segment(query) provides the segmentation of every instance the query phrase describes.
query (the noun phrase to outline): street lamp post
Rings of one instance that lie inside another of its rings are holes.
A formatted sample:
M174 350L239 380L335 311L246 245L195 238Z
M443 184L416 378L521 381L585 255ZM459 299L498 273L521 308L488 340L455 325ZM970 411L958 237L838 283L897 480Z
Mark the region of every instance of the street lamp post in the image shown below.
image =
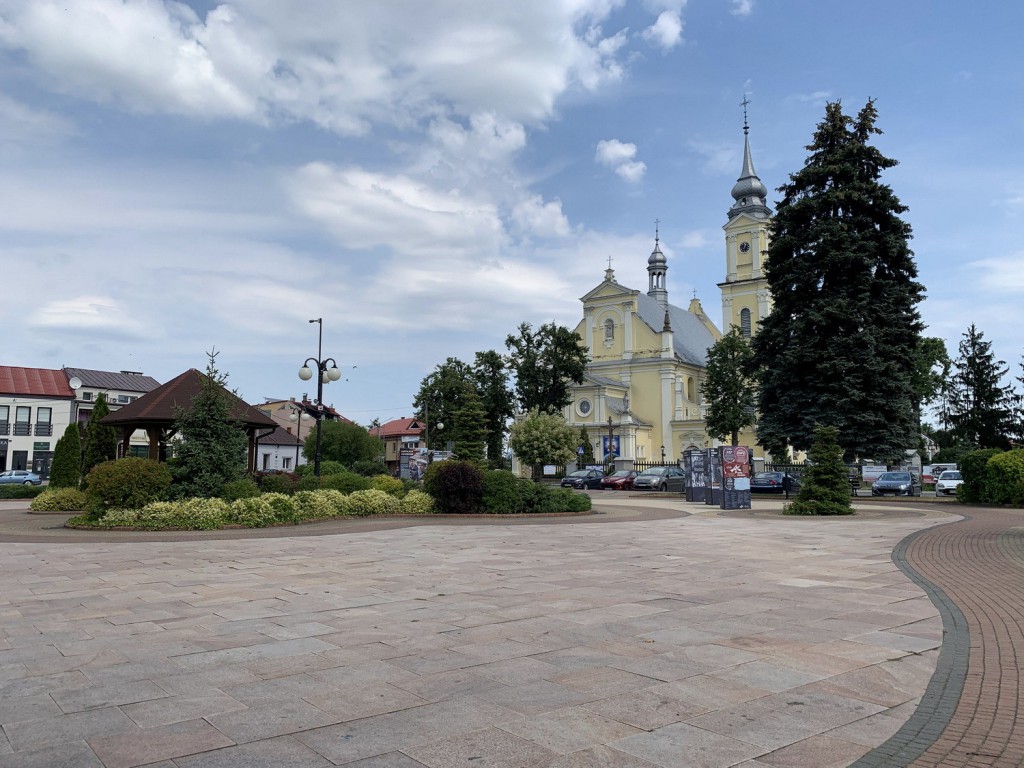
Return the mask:
M663 466L665 464L666 450L664 445L662 445L661 448L661 462Z
M316 358L307 358L303 366L298 373L300 379L307 381L311 379L314 373L309 364L314 364L318 373L316 410L316 429L314 467L314 475L319 479L321 460L321 423L323 416L323 385L331 381L337 381L342 374L333 358L322 359L322 318L310 319L308 323L317 323L319 327L318 354Z

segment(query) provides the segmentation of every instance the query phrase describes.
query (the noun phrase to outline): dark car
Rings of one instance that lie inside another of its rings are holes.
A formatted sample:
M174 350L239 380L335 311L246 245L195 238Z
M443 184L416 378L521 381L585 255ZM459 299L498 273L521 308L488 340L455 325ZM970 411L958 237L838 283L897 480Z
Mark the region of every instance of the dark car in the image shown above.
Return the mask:
M896 496L902 495L911 496L921 496L921 482L910 472L891 471L881 474L872 485L871 492L873 496L883 496L889 494Z
M38 474L24 470L9 470L4 472L0 473L0 484L41 485L42 479Z
M685 492L685 476L681 468L673 466L661 466L646 469L639 473L633 480L633 490L640 490L671 491L678 492Z
M569 487L577 489L595 489L599 487L604 474L601 470L595 469L587 470L576 470L565 476L559 484L563 487Z
M758 493L775 493L782 494L785 490L785 481L788 476L790 479L790 492L795 492L799 487L799 481L794 477L780 471L766 471L756 473L751 479L750 488L751 492Z
M633 480L639 473L635 470L619 470L601 479L600 484L600 489L611 490L630 490L633 486Z

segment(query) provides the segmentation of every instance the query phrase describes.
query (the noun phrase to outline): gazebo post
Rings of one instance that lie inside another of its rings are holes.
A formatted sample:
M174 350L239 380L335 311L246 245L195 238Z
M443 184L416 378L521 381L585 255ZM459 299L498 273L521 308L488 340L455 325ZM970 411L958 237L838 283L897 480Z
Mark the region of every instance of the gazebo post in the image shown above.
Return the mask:
M122 431L121 439L121 443L118 447L118 458L123 458L128 455L128 451L130 446L130 441L135 431L135 427L125 426Z
M146 430L149 442L148 451L148 459L156 461L160 461L160 446L162 430L158 427L153 427Z

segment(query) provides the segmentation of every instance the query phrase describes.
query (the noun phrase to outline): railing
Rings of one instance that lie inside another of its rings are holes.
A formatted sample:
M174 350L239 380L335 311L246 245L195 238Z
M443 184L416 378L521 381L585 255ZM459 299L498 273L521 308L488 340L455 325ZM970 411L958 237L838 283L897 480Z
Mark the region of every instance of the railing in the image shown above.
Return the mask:
M51 423L44 423L46 424L37 423L35 427L35 436L52 436L53 432L53 428Z
M31 423L24 423L16 422L14 425L14 429L13 434L16 436L31 436Z
M9 422L4 421L0 423L0 435L6 435L10 434L10 426Z

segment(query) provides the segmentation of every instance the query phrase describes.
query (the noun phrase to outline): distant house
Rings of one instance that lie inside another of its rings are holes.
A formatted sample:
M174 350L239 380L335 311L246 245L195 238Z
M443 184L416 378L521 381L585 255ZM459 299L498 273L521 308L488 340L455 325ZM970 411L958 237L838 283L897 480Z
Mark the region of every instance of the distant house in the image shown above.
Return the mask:
M293 397L285 400L277 399L268 399L257 408L269 416L279 427L281 432L294 436L300 446L304 445L308 437L314 432L318 407L316 403L311 401L305 393L300 401ZM322 417L324 421L337 421L352 422L331 407L326 405L323 408ZM296 466L307 463L306 457L302 456L300 449L290 471L294 471Z
M156 380L139 372L128 371L112 372L80 368L64 367L64 371L69 382L79 384L76 389L77 421L84 426L89 420L96 400L100 393L104 394L110 411L115 411L133 402L143 395L159 387L160 383ZM148 446L146 439L140 435L132 438L132 442L126 451L119 446L118 451L119 455L147 456Z
M63 370L6 366L0 366L0 471L8 469L32 470L44 478L48 477L56 442L63 434L69 424L75 421L75 391L69 386L68 379Z
M294 472L298 466L307 463L301 452L303 443L295 436L278 427L273 433L259 438L256 448L256 471L265 472L275 471Z
M416 450L426 447L423 437L425 429L422 422L414 418L403 417L370 429L370 434L379 438L383 441L385 462L390 473L394 474L400 469L401 450Z

